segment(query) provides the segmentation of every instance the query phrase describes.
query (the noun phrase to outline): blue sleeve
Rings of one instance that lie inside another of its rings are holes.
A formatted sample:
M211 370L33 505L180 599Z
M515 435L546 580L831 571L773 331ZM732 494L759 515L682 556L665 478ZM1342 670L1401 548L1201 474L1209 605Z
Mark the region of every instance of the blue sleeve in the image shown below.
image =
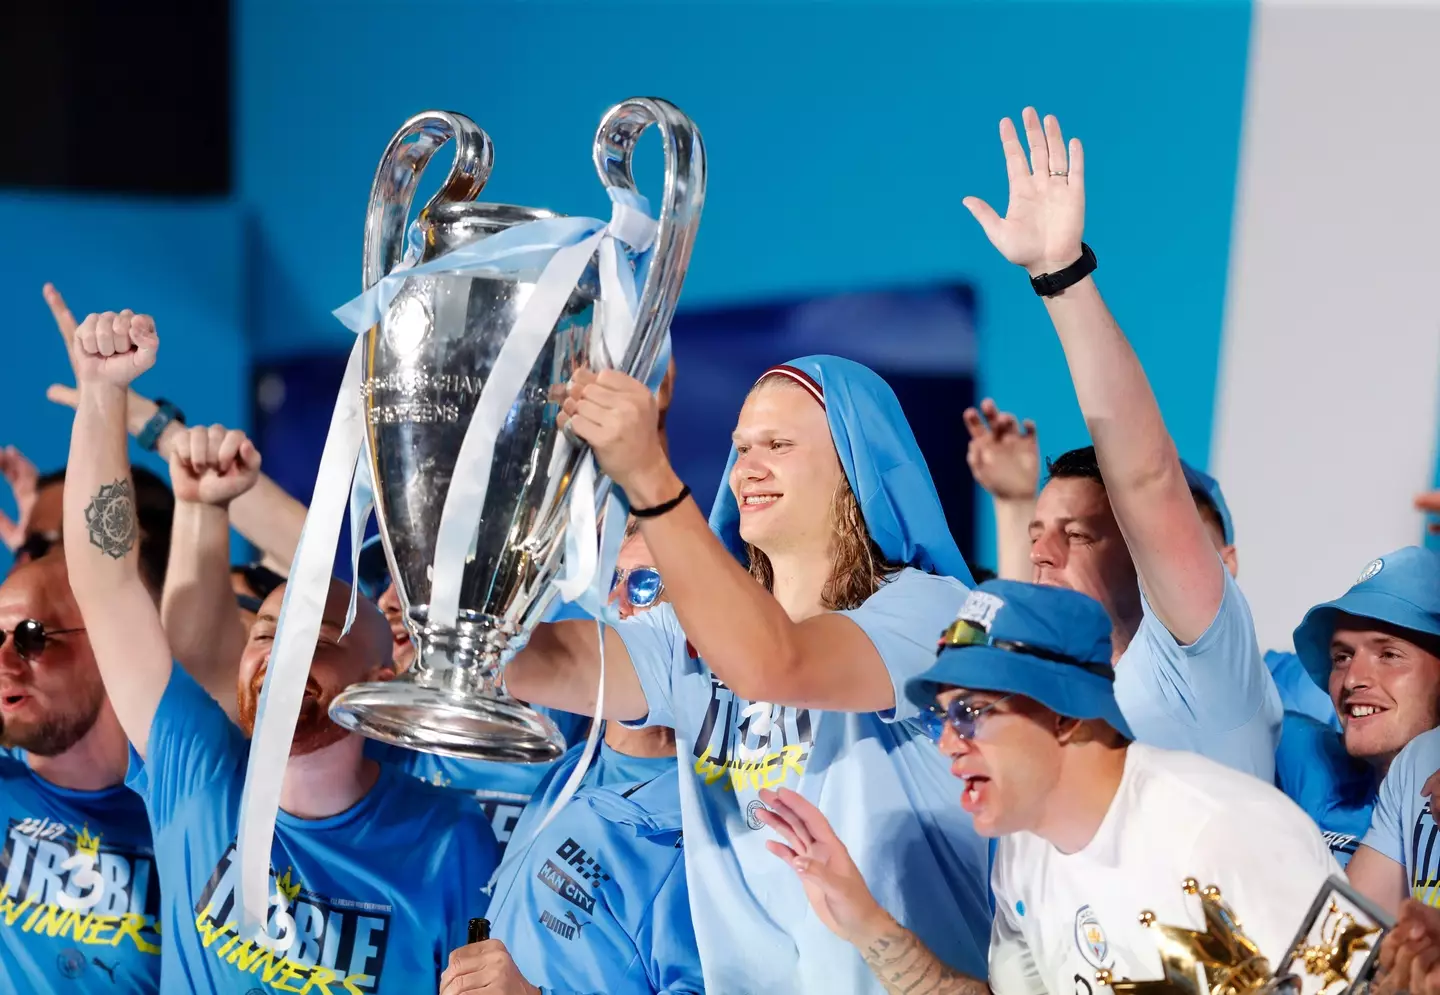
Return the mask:
M1208 629L1192 644L1182 647L1145 602L1143 620L1135 638L1147 648L1142 657L1153 664L1143 678L1172 720L1225 732L1243 726L1262 712L1278 734L1282 713L1278 692L1260 653L1252 616L1247 602L1233 578L1225 570L1223 599Z
M1422 804L1419 791L1424 782L1436 770L1440 730L1431 730L1414 739L1397 755L1380 787L1370 826L1361 843L1400 864L1405 866L1405 839L1407 827L1412 825L1417 804Z
M623 724L634 727L657 726L675 727L672 688L677 655L685 653L686 638L671 605L661 604L648 611L639 613L617 624L614 629L623 641L647 701L648 715L641 720Z
M247 741L216 701L180 666L172 663L171 676L152 721L144 761L132 749L127 784L144 798L151 819L157 831L169 823L179 805L193 796L205 793L213 796L217 783L232 784L237 792L240 785L238 774L246 759Z
M497 865L499 849L492 826L475 800L464 795L460 817L453 824L450 845L453 859L447 862L453 871L458 888L460 908L447 911L445 918L445 951L453 951L467 944L469 918L486 915L491 897L487 889ZM445 877L453 873L446 869ZM442 957L441 969L446 965Z
M651 912L636 938L637 947L646 964L647 975L656 995L689 995L705 991L697 944L688 896L683 850L676 848L673 868L652 903Z
M895 707L879 714L885 721L901 721L918 715L919 707L910 702L905 692L906 683L932 666L935 660L937 641L947 626L953 622L968 592L967 588L957 580L908 569L881 588L858 608L839 613L856 622L869 638L882 658L894 690Z

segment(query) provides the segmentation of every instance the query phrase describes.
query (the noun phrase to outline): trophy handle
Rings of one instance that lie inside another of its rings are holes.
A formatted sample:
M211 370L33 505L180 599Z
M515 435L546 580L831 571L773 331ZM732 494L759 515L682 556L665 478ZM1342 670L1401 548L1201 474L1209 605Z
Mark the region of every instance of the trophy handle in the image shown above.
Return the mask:
M447 178L422 211L422 216L441 202L462 202L474 200L488 180L493 164L493 146L489 136L467 117L448 111L425 111L407 120L387 146L375 175L365 222L363 276L363 289L369 289L403 259L408 217L419 180L433 154L451 139L455 139L455 158Z
M631 168L635 146L642 133L652 124L659 127L664 149L665 178L652 261L637 305L636 330L620 368L641 381L648 381L673 316L690 257L704 199L706 174L703 142L695 123L674 105L660 98L631 98L611 108L600 122L595 141L594 161L601 180L607 186L638 194Z

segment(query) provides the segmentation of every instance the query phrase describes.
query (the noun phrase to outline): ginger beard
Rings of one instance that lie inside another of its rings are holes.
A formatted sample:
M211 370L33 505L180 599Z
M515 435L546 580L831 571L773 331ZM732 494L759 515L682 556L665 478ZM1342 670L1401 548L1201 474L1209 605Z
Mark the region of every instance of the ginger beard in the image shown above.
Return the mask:
M312 676L307 679L290 751L290 756L304 756L339 742L349 733L333 722L328 715L329 706L343 688L325 689ZM268 667L257 672L247 685L241 686L238 705L238 721L247 738L253 736L259 698Z

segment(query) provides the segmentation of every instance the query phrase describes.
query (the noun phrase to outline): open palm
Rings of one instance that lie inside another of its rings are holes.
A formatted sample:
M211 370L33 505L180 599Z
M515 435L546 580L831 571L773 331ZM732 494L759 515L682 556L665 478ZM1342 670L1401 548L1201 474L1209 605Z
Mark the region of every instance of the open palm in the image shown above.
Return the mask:
M1084 216L1084 153L1079 139L1070 139L1068 150L1057 119L1048 115L1042 123L1035 109L1026 107L1022 114L1029 153L1028 161L1013 121L1006 117L999 125L1009 184L1009 200L1003 219L987 202L972 196L962 201L983 228L988 238L1007 260L1037 275L1065 268L1080 259Z
M768 850L788 863L798 875L811 906L827 928L850 943L872 932L875 921L888 919L888 915L874 898L848 851L820 810L802 796L787 788L778 792L762 791L759 796L768 808L757 813L761 821L782 835L786 842L770 841L766 844Z

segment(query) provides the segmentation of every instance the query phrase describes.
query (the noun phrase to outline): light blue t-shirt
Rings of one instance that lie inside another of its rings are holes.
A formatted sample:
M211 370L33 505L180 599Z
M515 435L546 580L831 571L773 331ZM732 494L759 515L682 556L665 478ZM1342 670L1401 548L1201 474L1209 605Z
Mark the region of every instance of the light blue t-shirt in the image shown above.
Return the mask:
M960 582L906 568L848 616L869 636L887 666L897 704L892 713L849 714L741 700L692 652L671 605L664 604L617 625L649 703L648 723L676 729L687 871L693 917L708 991L731 994L788 992L809 995L882 991L857 950L830 932L811 910L795 873L764 847L775 836L757 818L759 788L792 787L817 805L834 825L879 902L949 965L977 977L985 977L991 917L988 901L988 848L959 804L960 785L949 773L949 762L921 730L903 685L932 665L939 633L953 621L968 591Z
M482 891L496 863L493 834L474 800L463 793L432 787L382 764L376 784L355 806L329 819L305 820L280 811L272 854L272 875L280 901L272 899L268 929L278 948L274 952L236 935L238 891L234 849L249 744L216 703L180 667L175 667L151 726L146 762L132 752L128 783L143 796L149 813L163 894L163 992L205 995L253 995L273 991L356 992L404 995L434 990L451 951L466 941L469 917L483 915L488 902Z
M150 830L142 799L122 785L99 791L77 791L58 787L35 774L20 755L0 756L0 818L4 819L5 837L0 859L0 995L32 995L43 992L149 995L159 989L161 960L158 924L161 901Z
M1440 906L1440 832L1429 800L1420 793L1425 781L1440 768L1440 728L1427 731L1411 740L1395 758L1381 784L1369 831L1361 843L1405 867L1411 896L1432 907Z
M1281 739L1276 755L1276 785L1305 811L1320 828L1328 846L1342 867L1346 866L1370 825L1378 787L1375 770L1367 764L1350 756L1345 749L1342 734L1310 716L1288 711L1284 715Z
M1228 571L1224 572L1225 591L1214 621L1193 645L1181 646L1145 602L1143 620L1132 642L1116 663L1115 697L1137 740L1157 747L1192 751L1273 784L1276 752L1281 730L1282 708L1275 684L1261 657L1249 605Z
M492 936L505 943L525 979L548 995L640 995L692 993L704 991L686 884L676 758L629 757L602 744L577 793L537 837L536 830L579 761L584 746L574 747L557 763L516 827L515 847L501 867L491 906Z

